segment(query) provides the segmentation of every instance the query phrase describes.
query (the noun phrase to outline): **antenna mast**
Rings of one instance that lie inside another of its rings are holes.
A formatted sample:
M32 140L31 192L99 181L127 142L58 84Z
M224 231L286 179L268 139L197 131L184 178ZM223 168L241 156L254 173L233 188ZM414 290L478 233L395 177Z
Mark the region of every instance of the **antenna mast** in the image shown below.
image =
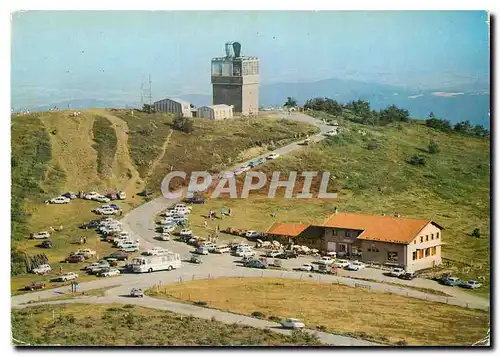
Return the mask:
M148 85L149 83L148 91L149 105L152 105L152 89L151 78L151 74L149 74L148 79Z

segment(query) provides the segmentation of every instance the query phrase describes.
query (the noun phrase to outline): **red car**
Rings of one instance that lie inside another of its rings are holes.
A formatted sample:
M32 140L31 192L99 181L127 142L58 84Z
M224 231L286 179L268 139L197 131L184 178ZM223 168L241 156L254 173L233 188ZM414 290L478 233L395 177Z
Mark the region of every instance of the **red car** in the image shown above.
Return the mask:
M83 262L85 261L85 257L82 255L71 255L65 259L65 262L68 263L78 263Z
M40 289L44 289L45 287L45 283L43 282L32 282L32 283L24 288L27 290L32 291Z

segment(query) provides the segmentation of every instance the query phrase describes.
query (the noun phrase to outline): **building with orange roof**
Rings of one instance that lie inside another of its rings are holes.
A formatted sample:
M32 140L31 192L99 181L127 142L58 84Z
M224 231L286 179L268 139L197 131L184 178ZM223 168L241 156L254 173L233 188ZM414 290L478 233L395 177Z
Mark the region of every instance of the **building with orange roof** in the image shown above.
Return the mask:
M396 216L374 215L347 213L335 213L328 218L320 225L290 224L276 223L268 230L269 234L286 236L292 240L298 240L304 232L314 228L322 228L322 237L319 245L321 250L328 252L336 252L338 257L349 256L363 261L391 266L396 266L404 268L408 271L416 271L431 268L441 263L442 231L443 227L430 219L413 219Z

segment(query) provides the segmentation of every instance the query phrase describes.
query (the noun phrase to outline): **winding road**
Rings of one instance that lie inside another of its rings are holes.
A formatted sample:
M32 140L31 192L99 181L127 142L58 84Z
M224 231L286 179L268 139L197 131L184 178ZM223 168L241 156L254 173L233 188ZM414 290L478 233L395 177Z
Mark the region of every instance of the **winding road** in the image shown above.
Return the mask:
M66 293L70 295L68 286L15 296L11 298L12 308L20 308L40 304L87 303L122 303L135 304L150 308L161 309L206 319L214 318L228 324L237 323L259 328L267 328L278 333L290 333L277 324L269 321L197 306L146 297L138 299L127 297L131 288L147 289L157 285L200 279L223 277L276 277L313 280L320 282L337 283L353 286L365 286L376 292L388 292L427 300L483 309L489 309L489 301L466 293L447 297L426 293L410 288L415 281L407 281L408 287L392 285L377 282L361 281L345 277L314 274L293 271L259 270L244 268L237 264L235 257L228 255L212 255L205 256L203 265L184 263L181 269L172 271L163 271L145 275L131 274L124 274L118 277L101 279L79 284L79 291L116 286L105 291L104 297L84 297L73 299L41 302L37 304L37 300L55 297ZM166 242L155 240L155 217L169 206L179 201L175 200L159 197L132 210L122 219L123 229L140 240L141 248L146 249L155 246L161 246L178 253L184 258L189 257L192 247L180 242L172 241ZM363 340L311 330L306 331L315 333L324 344L339 346L374 346L378 344ZM332 129L320 121L301 113L286 115L288 119L312 123L319 127L320 133L309 138L316 143L324 138L324 133ZM301 147L298 143L293 143L273 151L281 155L289 153ZM289 261L283 261L286 268ZM269 152L261 157L268 156Z

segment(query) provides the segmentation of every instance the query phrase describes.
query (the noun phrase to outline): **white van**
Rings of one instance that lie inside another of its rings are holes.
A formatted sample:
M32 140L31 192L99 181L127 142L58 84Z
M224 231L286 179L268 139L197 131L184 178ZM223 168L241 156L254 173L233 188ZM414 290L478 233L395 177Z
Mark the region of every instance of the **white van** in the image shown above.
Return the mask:
M179 253L169 253L159 256L143 256L136 258L132 259L132 271L136 273L153 272L153 271L168 270L176 269L181 267L181 259Z

